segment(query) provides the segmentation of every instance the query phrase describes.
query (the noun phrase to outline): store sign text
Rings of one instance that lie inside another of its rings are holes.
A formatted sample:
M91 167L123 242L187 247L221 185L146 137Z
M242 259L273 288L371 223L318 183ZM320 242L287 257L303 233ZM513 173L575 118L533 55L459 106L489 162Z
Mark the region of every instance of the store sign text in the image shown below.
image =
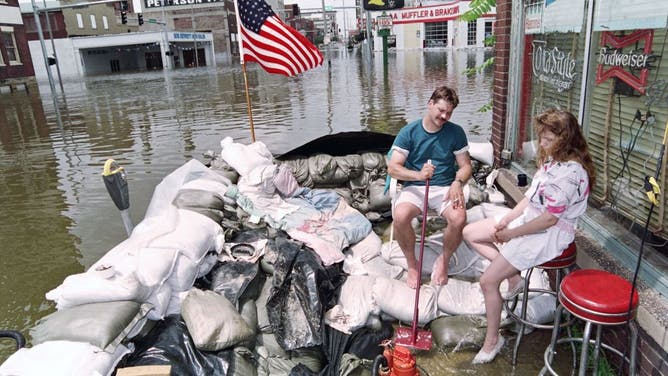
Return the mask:
M637 30L630 34L618 36L611 32L606 31L602 33L601 37L596 78L596 85L608 79L615 77L623 81L642 94L645 94L649 72L649 66L648 61L652 56L651 52L653 37L653 30ZM634 49L641 41L644 45L642 49ZM625 47L630 47L630 49L625 51Z
M552 86L559 92L571 89L575 81L576 71L575 72L576 62L570 52L565 53L556 47L551 48L546 48L546 41L533 41L533 55L532 66L533 74L538 80L546 83Z
M165 6L172 6L189 5L198 4L215 3L223 0L145 0L145 8L155 8Z
M405 8L399 11L393 11L389 14L392 18L394 24L403 24L429 22L444 21L457 18L460 14L460 9L459 5L440 5L436 6L430 6L411 8Z

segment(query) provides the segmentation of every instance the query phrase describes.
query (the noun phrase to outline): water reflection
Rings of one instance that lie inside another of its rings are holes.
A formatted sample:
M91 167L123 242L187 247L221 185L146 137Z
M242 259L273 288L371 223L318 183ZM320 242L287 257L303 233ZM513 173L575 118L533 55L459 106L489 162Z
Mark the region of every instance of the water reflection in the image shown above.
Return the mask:
M197 158L207 150L218 150L220 140L226 135L242 142L250 142L243 78L239 67L220 66L169 71L90 77L65 82L59 108L62 115L62 129L57 124L47 82L29 93L0 94L0 198L3 208L0 224L0 245L3 257L0 263L0 328L13 328L25 332L54 307L43 298L45 293L60 284L67 275L83 271L124 237L124 229L117 210L109 198L100 177L104 160L114 158L128 170L131 201L130 213L136 223L141 220L155 185L169 172L191 158ZM468 78L461 73L466 67L481 63L488 54L483 51L405 51L390 55L388 67L384 71L379 54L370 66L358 50L343 50L330 50L331 68L323 67L291 79L266 74L256 65L248 65L248 77L257 139L266 143L273 152L281 153L324 134L354 130L371 130L395 134L408 121L421 117L434 86L448 84L458 88L461 102L452 119L466 128L472 141L489 140L492 114L475 111L490 100L491 74ZM11 349L11 344L2 343L0 361Z

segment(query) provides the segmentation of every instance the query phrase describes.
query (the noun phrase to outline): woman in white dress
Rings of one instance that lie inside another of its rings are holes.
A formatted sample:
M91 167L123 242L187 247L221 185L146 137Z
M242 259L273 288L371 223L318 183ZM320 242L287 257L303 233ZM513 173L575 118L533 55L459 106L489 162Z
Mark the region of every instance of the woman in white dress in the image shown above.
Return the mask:
M491 362L503 346L504 340L499 331L503 299L512 299L523 290L523 281L519 272L548 261L560 255L574 239L576 219L585 212L590 189L594 185L595 172L586 141L582 134L576 118L568 112L551 108L534 118L534 126L539 139L537 162L538 169L524 198L509 213L492 218L488 218L468 225L463 230L464 239L477 253L492 261L481 277L480 284L484 295L487 321L487 329L484 344L473 360L474 364ZM498 288L504 279L508 279L508 290L502 295Z

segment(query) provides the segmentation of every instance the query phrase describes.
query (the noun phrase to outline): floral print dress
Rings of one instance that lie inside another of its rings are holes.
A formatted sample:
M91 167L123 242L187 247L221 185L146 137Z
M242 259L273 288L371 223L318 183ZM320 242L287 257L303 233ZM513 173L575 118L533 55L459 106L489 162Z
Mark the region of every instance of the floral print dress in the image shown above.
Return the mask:
M509 228L514 228L535 218L547 211L559 219L556 224L541 232L514 238L507 242L499 245L500 251L506 260L518 270L524 270L551 260L560 255L574 239L577 220L587 209L587 201L590 191L588 175L582 165L575 161L559 162L549 160L540 167L534 176L530 187L524 195L530 200L522 215L510 223ZM497 222L502 218L498 217Z

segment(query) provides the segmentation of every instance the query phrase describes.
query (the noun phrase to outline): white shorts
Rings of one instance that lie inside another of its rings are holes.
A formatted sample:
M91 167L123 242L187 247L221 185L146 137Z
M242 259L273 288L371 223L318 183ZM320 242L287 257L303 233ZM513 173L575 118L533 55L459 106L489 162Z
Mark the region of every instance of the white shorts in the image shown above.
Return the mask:
M403 187L393 201L393 207L400 203L410 203L417 207L422 211L424 204L424 196L425 186L418 186L412 185L407 187ZM451 201L443 202L449 190L450 186L430 186L428 197L429 200L428 205L429 208L436 211L441 216L447 207L451 205ZM465 201L468 201L470 189L468 184L464 186L463 190Z

